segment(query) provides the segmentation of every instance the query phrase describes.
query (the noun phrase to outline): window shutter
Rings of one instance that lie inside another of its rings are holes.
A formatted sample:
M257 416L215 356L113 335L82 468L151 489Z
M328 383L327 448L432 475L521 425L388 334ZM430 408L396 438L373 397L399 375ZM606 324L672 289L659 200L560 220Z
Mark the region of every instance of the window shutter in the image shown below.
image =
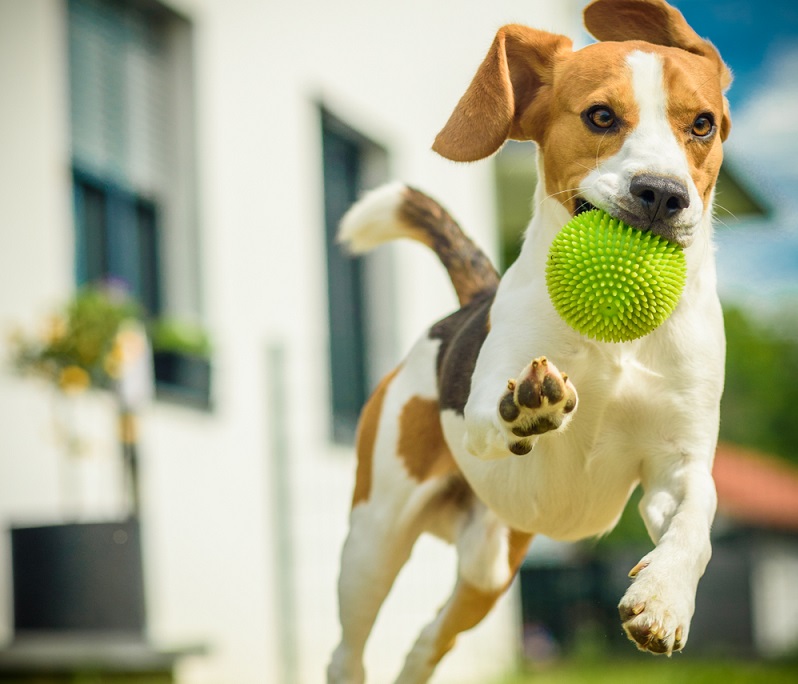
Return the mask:
M71 131L75 164L90 173L110 179L138 193L152 195L165 178L165 156L169 153L166 113L170 111L167 86L168 66L164 24L155 13L139 11L125 5L117 5L99 0L69 0L69 32L71 107Z

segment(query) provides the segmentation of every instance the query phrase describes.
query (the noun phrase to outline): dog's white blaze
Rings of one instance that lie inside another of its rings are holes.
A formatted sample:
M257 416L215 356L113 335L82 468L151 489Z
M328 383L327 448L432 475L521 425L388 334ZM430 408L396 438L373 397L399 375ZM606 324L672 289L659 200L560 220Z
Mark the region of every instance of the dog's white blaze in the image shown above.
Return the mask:
M691 176L687 159L684 150L677 140L668 116L668 95L665 82L663 60L661 56L649 52L633 51L626 59L631 72L631 79L634 95L638 105L640 114L639 124L626 143L628 159L635 159L631 175L639 171L652 172L672 176L686 182L689 191L690 205L685 211L684 223L696 224L703 212L703 203Z
M684 152L676 140L667 113L667 96L665 88L662 57L653 53L637 51L630 53L626 60L631 72L631 81L635 99L639 108L640 119L637 127L630 135L623 148L630 148L626 155L641 170L672 175L688 181L689 177L687 161Z
M667 99L663 79L663 68L661 56L655 54L641 51L634 51L628 55L626 61L631 71L631 79L634 95L640 110L640 122L637 132L649 129L660 137L663 142L673 138L668 127L667 110ZM667 134L663 129L667 129Z

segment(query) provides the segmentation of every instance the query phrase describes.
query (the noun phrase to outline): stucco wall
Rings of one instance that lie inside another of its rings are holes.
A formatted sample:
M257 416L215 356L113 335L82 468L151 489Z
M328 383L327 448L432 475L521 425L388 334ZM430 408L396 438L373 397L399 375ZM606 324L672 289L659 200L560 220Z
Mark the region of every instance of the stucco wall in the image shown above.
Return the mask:
M291 628L279 614L280 573L291 573L299 682L317 682L338 636L335 590L339 549L344 537L355 462L350 449L330 445L319 103L388 150L393 174L438 196L492 255L495 251L491 164L455 165L429 152L430 143L464 90L500 25L515 21L567 31L578 18L570 3L499 0L488 3L436 2L290 2L176 0L169 5L189 18L194 30L198 181L197 194L204 315L214 337L215 410L209 414L166 404L154 404L142 417L141 444L149 614L153 641L166 646L205 642L209 654L184 661L181 682L245 684L279 681L281 629ZM64 9L56 0L0 0L0 231L0 326L31 322L68 295L72 287L72 240ZM0 379L0 523L54 520L63 510L57 476L63 456L50 431L50 395L46 389L3 373ZM423 540L379 620L366 657L375 682L389 681L423 623L431 619L453 583L455 569L452 551L433 540ZM433 256L415 245L389 247L397 295L395 349L405 351L426 326L455 305L451 285ZM518 634L513 620L514 602L509 599L446 660L436 682L480 682L511 663ZM90 491L83 515L110 516L118 507L112 409L100 398L85 402L93 452L79 468ZM285 392L279 401L285 423L291 510L279 512L274 506L275 406L270 396L275 378L267 359L272 348L282 349ZM6 543L0 549L0 637L11 637ZM289 520L292 557L285 558L275 535L277 521Z

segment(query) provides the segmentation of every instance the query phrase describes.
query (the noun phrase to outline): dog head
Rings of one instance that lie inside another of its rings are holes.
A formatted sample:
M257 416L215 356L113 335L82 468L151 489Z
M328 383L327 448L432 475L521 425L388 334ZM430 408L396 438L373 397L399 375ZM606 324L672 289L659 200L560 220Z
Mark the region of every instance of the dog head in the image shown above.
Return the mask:
M501 28L473 80L432 147L443 156L456 161L475 161L496 152L507 139L536 141L542 155L547 193L574 215L594 205L636 227L654 232L687 247L703 217L710 211L712 193L722 161L722 143L732 126L724 93L732 77L713 45L698 36L678 11L662 0L596 0L584 9L585 26L600 41L574 52L569 38L515 24Z

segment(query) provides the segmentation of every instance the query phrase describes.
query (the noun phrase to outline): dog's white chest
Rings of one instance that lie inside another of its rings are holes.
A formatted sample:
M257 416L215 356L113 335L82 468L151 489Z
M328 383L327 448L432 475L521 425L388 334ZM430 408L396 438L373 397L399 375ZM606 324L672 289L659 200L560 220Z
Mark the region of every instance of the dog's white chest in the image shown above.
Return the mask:
M449 411L442 416L445 434L461 470L478 496L506 522L517 529L538 532L557 539L574 540L601 534L614 526L640 476L641 462L650 451L648 430L656 430L656 415L668 402L662 381L654 371L627 358L618 363L598 363L591 355L571 360L573 375L583 389L578 412L566 431L551 433L540 439L530 454L483 461L463 449L464 419Z

